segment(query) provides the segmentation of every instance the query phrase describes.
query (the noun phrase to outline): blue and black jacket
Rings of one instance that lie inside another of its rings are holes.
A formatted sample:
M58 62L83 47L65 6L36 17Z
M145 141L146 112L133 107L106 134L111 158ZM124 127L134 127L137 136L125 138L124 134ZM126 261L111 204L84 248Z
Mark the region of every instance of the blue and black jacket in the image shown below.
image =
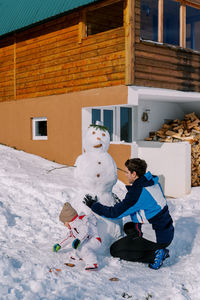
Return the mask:
M157 243L162 244L167 244L171 243L174 235L174 231L173 222L169 212L166 200L159 182L158 181L158 177L152 176L151 172L147 172L144 176L137 178L131 186L127 186L128 191L125 197L125 199L111 207L105 206L98 202L94 203L91 207L92 211L96 213L101 216L112 219L117 219L122 218L129 215L134 223L138 223L142 224L148 221L152 226L155 231L156 235Z

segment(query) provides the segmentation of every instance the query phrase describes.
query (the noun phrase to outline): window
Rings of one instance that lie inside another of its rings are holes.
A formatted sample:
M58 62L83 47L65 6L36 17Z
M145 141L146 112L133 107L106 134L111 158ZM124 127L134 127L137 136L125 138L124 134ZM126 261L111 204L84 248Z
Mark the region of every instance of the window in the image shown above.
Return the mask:
M47 118L45 117L41 117L39 118L32 118L32 139L35 140L46 140L48 139L47 134Z
M101 110L99 109L92 109L92 124L95 124L97 120L98 121L101 121Z
M132 121L132 117L133 111L131 107L113 107L109 108L105 107L107 108L103 108L93 109L91 111L91 119L93 124L95 124L97 120L98 121L102 121L103 123L108 129L110 135L111 141L117 141L132 142L133 138Z
M128 142L132 142L132 109L128 107L121 107L120 110L120 140Z
M113 141L113 109L92 109L92 124L95 124L97 120L98 121L102 121L104 125L105 126L107 127L109 132L111 141Z
M158 40L158 1L156 0L141 0L141 38L145 40L149 40L156 41Z
M200 40L199 36L200 30L200 10L189 6L186 6L186 47L192 49L196 50L200 50Z
M141 0L140 11L140 35L141 39L145 40L149 40L161 43L164 43L177 46L190 48L195 50L200 51L200 40L199 36L200 28L200 6L199 8L187 5L185 3L190 1L170 0Z
M109 30L119 27L123 27L123 1L119 1L110 5L104 6L94 10L88 10L86 13L86 21L87 35L92 35Z
M113 110L109 110L105 109L103 111L103 115L104 125L107 127L110 134L111 140L113 140Z
M164 1L164 8L163 35L163 42L166 43L174 45L179 45L179 20L179 16L180 4L179 2L175 2L172 0L166 0L168 1Z

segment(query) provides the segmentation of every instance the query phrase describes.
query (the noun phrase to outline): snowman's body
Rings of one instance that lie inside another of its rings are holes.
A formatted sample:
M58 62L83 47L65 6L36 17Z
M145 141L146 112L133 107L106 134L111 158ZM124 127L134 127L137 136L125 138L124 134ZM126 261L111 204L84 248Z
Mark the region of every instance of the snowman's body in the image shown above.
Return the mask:
M76 166L75 173L76 178L78 178L81 184L82 188L86 188L86 189L90 188L90 190L94 190L95 194L102 198L101 203L106 205L110 204L108 199L108 203L105 198L104 200L103 194L109 193L110 196L113 186L117 180L117 170L116 165L114 161L110 155L106 152L102 152L97 154L92 152L88 152L83 154L76 159L75 166Z
M96 126L97 127L90 127L86 135L84 143L84 153L77 158L75 165L74 175L78 184L77 185L77 194L72 200L72 204L79 212L92 213L92 211L82 202L85 195L88 194L98 197L98 201L104 205L111 206L115 204L116 200L112 192L113 187L117 181L117 168L115 163L111 156L107 152L108 146L109 148L110 138L109 133ZM98 220L97 224L100 236L101 236L104 247L108 248L114 240L118 239L121 235L122 221L118 220L113 221L96 215Z

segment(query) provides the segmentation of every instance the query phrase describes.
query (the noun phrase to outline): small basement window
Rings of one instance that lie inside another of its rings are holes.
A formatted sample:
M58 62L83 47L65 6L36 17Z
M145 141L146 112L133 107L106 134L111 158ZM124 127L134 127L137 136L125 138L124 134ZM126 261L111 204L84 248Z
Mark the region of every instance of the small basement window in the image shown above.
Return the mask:
M37 118L32 118L32 139L35 140L46 140L48 139L47 132L47 118L45 117L39 117Z
M118 1L120 2L113 3L113 4L98 8L99 9L91 10L87 11L86 16L87 36L96 34L102 32L117 28L123 26L123 1Z

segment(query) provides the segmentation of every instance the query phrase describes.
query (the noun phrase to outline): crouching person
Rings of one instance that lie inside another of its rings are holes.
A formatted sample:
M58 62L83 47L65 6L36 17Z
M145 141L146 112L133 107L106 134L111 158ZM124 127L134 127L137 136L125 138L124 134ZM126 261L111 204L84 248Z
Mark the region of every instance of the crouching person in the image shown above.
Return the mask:
M68 234L62 241L58 243L53 246L53 251L58 252L62 248L70 244L74 250L71 255L71 259L75 260L77 257L85 262L85 270L98 270L98 265L97 258L95 253L97 249L101 246L101 239L98 235L96 223L96 218L92 213L88 216L84 215L78 215L77 211L72 207L70 203L66 202L63 207L59 217L60 221L66 226L68 230Z
M149 172L146 173L147 165L145 161L136 157L135 159L128 159L125 163L127 179L131 185L127 187L128 191L125 197L125 199L111 207L105 206L99 203L97 197L93 199L90 195L86 195L83 202L97 214L104 217L114 219L122 218L129 215L132 221L125 224L124 229L126 236L118 240L111 245L110 250L111 255L125 260L130 261L149 263L149 267L153 269L159 269L162 265L164 260L169 257L169 251L167 248L173 240L174 232L173 222L169 212L167 203L158 179L158 177L154 176ZM142 229L142 224L148 221L152 226L152 232L155 237L155 241L147 239L143 236Z

